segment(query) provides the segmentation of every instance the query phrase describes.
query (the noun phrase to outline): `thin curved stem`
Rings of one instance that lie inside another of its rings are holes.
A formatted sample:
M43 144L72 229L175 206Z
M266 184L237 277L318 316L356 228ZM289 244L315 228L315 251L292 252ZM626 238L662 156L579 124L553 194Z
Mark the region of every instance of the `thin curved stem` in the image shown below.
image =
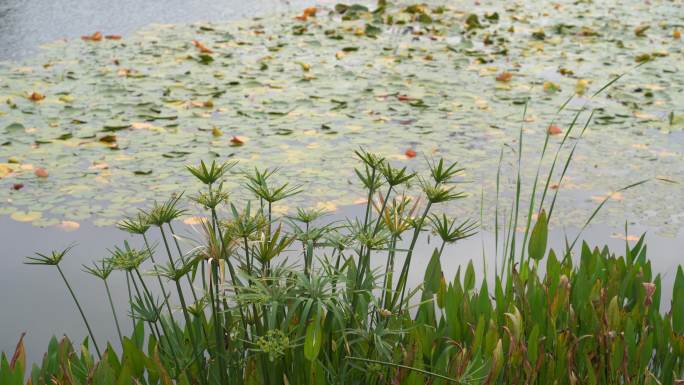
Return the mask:
M173 259L165 232L162 226L159 226L159 227L162 237L167 253L169 260L172 265L174 265L174 263ZM191 278L189 276L185 276L188 281L194 301L197 302L197 298ZM181 260L184 264L186 262L185 261L181 253Z
M123 343L123 339L119 323L113 303L110 290L106 279L103 279L104 284L112 312L116 327L119 338L122 343Z
M143 239L149 255L152 262L155 273L157 273L157 267L155 258L149 245L149 243L145 234L142 234ZM157 274L157 279L160 286L161 291L164 298L169 299L170 293L168 295L165 287L160 276ZM167 299L166 304L167 310L171 319L173 319L173 313L170 307L169 301Z
M60 266L57 264L56 266L73 299L84 322L97 353L99 359L102 359L101 355L100 350L91 328L87 319L80 304L75 295L74 291L73 291Z

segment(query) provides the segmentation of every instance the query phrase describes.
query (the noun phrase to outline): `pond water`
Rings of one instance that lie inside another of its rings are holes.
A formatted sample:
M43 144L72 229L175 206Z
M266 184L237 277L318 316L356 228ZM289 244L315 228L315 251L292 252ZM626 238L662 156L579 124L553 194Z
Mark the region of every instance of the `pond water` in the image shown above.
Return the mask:
M182 23L202 21L222 21L247 18L266 13L294 11L310 5L313 1L299 0L267 0L253 1L221 0L208 2L200 0L165 0L145 1L125 0L113 1L91 0L68 0L56 2L47 0L11 0L0 2L0 60L18 60L27 58L38 53L40 45L63 39L73 39L99 30L114 34L128 34L153 23Z
M281 177L303 185L306 192L276 209L283 214L302 204L334 210L336 218L355 214L361 192L353 177L353 149L363 146L399 164L424 172L426 158L443 156L467 167L463 185L470 198L443 209L455 216L480 218L480 201L485 202L484 218L491 218L499 166L504 202L513 195L517 164L518 132L524 124L523 178L528 193L550 122L567 133L574 115L583 108L595 109L585 134L579 137L590 111L584 111L560 153L563 160L577 142L574 160L560 189L558 214L553 224L552 243L560 248L565 233L572 235L604 197L623 186L649 177L648 184L615 194L585 234L589 243L623 248L623 222L630 222L630 235L648 232L649 253L657 272L664 273L664 303L684 246L684 110L683 46L671 21L684 14L681 6L669 1L606 1L599 5L563 1L552 3L450 2L442 12L434 4L424 13L390 11L395 19L406 18L406 25L386 27L365 13L344 21L333 11L332 2L322 2L318 15L305 21L293 20L310 1L163 1L159 2L70 0L57 3L42 0L4 1L0 6L0 249L3 260L0 277L0 351L11 351L20 333L26 330L29 360L38 360L51 334L67 334L76 340L85 334L81 322L55 270L22 265L25 256L79 243L64 265L99 336L113 340L114 332L101 283L80 271L82 264L105 257L106 249L129 238L111 225L122 216L180 189L192 192L197 186L182 167L201 159L238 160L241 168L282 166ZM491 228L485 226L481 234L450 249L443 264L450 273L471 258L483 274L482 255L493 256ZM121 312L125 307L125 281L112 280L113 295ZM544 176L563 134L550 137L550 153L541 164ZM78 37L98 31L123 38L84 42ZM600 86L623 72L624 76L602 94L592 97ZM420 245L422 255L428 256L432 247L425 238ZM574 98L555 119L557 109L574 93ZM653 60L633 69L646 53ZM48 170L48 178L35 176L37 168ZM423 272L417 267L411 279L417 283ZM238 188L238 177L228 180L229 188ZM524 121L523 103L531 98ZM429 24L417 19L424 14L432 20ZM419 156L406 156L409 148ZM468 15L477 15L477 26Z

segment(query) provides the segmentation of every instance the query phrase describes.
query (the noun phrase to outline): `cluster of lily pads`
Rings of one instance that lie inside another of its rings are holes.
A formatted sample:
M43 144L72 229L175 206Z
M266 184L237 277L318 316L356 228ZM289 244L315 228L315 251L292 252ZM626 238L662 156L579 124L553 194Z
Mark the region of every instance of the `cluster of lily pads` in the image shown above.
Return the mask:
M357 4L310 8L297 15L278 15L223 23L152 26L129 36L95 34L49 45L38 55L22 63L0 63L0 213L41 226L90 220L104 226L158 196L194 182L176 169L209 156L222 160L239 160L242 167L288 165L282 172L306 185L305 193L274 209L282 213L313 199L323 208L333 209L363 200L362 191L353 187L348 154L360 145L372 147L385 157L422 167L419 158L435 156L467 158L472 190L483 190L486 211L495 200L493 181L501 146L506 143L503 169L512 169L511 155L524 103L531 100L524 123L527 141L542 143L548 130L558 142L580 108L594 109L588 144L578 154L581 158L569 176L563 222L578 226L577 214L618 187L618 178L638 174L676 182L682 180L682 145L675 135L682 125L681 36L672 18L677 6L669 1L604 2L508 3L483 1L476 5L389 3L371 7ZM682 225L682 204L652 198L681 192L681 184L654 184L649 190L627 196L621 207L608 207L603 218L639 213L638 221L673 233ZM473 194L466 209L453 206L449 213L475 215L480 194ZM601 84L621 74L626 74L601 96L591 97ZM565 109L552 123L538 117L552 114L573 94ZM524 165L524 177L532 176L536 165ZM504 171L501 184L514 185L515 181Z

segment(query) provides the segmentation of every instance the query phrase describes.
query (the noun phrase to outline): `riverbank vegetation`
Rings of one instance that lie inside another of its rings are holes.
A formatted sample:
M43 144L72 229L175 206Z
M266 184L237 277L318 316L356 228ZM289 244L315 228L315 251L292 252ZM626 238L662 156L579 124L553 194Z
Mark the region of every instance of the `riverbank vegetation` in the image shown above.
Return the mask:
M246 119L281 117L289 122L269 120L276 135L297 137L302 112L323 106L308 99L324 100L334 106L307 117L316 127L301 135L343 137L324 148L339 165L348 159L340 150L363 143L348 139L364 127L339 124L352 119L352 106L377 125L395 124L403 142L406 127L418 127L410 111L438 111L422 122L420 135L452 118L456 108L432 93L447 75L426 83L425 90L414 90L402 83L385 89L383 77L374 88L363 85L370 98L339 101L336 88L354 74L338 63L349 57L375 57L381 26L417 22L421 29L402 28L388 38L385 64L399 83L394 67L420 58L429 67L458 55L474 57L474 65L483 65L508 52L508 41L493 34L482 34L484 48L475 51L469 38L453 42L450 27L467 37L482 29L515 32L513 26L499 26L499 13L464 15L448 9L412 6L388 15L383 5L373 12L359 5L335 7L329 16L338 27L325 29L306 20L317 18L315 8L303 12L294 28L290 21L276 28L300 39L318 37L330 54L317 67L345 72L331 87L316 85L328 74L283 54L301 51L299 46L276 45L269 47L272 57L263 58L261 47L246 80L231 80L214 68L244 59L221 52L249 48L271 26L239 29L238 42L226 31L205 26L181 33L183 45L163 52L184 52L182 64L201 74L197 68L212 68L211 81L179 87L174 77L159 103L159 78L123 66L98 76L122 78L153 92L139 99L134 113L127 107L113 120L98 116L88 133L57 132L48 140L14 141L26 146L77 142L67 150L85 145L152 157L138 146L160 142L159 133L175 133L168 151L154 153L169 160L164 173L146 168L126 157L118 184L142 187L149 194L201 185L201 191L181 191L118 222L118 228L131 234L133 240L109 249L108 257L83 267L84 272L101 281L103 302L110 310L119 341L106 341L79 302L79 290L62 268L72 247L33 255L25 263L54 269L71 297L89 335L83 342L52 339L41 363L28 364L21 338L13 355L0 357L0 384L148 385L451 384L681 384L684 371L684 271L678 267L672 288L663 288L661 276L653 272L644 236L618 253L581 242L581 233L554 250L549 245L549 224L560 217L556 205L577 145L590 123L615 119L602 108L593 108L592 99L623 76L611 77L609 84L589 90L589 82L563 67L557 71L575 86L575 93L555 112L571 115L543 127L543 146L527 199L523 199L523 128L506 143L516 157L517 175L503 175L501 151L493 205L481 198L480 213L493 209L494 256L483 253L484 273L477 272L470 255L452 255L448 246L473 236L485 220L456 217L447 207L458 207L467 195L465 165L429 156L426 167L410 169L405 161L419 154L409 147L399 161L370 151L372 143L382 146L382 136L367 140L368 147L355 150L355 184L364 190L364 208L358 217L333 222L322 208L306 207L284 214L275 208L304 194L292 175L273 168L253 168L253 155L247 164L216 160L236 158L213 150L227 147L244 149L248 138L205 125L205 119L247 128ZM264 100L259 109L241 92L228 92L229 87L282 89L278 82L256 82L265 73L317 89L317 96ZM599 36L596 30L559 24L553 31L534 30L528 36L534 51L552 50L567 34L582 41ZM179 178L175 162L192 163L178 145L201 142L201 152L214 158L186 167L193 184ZM269 162L288 164L298 154L263 140L250 156L262 151ZM441 49L422 53L393 41L408 33L410 42L433 38ZM499 92L506 96L515 73L486 71ZM113 301L109 284L114 280L125 280L128 298L125 308ZM325 174L308 173L321 184L344 179L329 163L318 165ZM11 111L16 121L4 129L15 138L33 132L20 123L24 110ZM101 94L102 105L129 104L131 94L106 91ZM46 97L71 106L72 95L56 94L22 100L33 109ZM138 59L137 45L112 41L122 58ZM108 217L129 208L130 190L115 196L121 206L108 205ZM555 83L545 80L539 88L545 104L560 89ZM453 275L446 275L441 262L446 258L460 258L463 266ZM507 176L515 181L512 202L504 202L501 180ZM526 114L529 95L501 99L524 108L523 123L534 121ZM487 90L475 89L474 108L498 114L480 97ZM181 219L194 225L195 237L189 237L176 230ZM228 119L213 103L241 107ZM583 224L582 231L611 198L607 194ZM56 172L64 165L61 150L50 152ZM427 253L419 246L428 235L438 243ZM87 122L54 112L71 126ZM668 57L667 53L655 51L638 62ZM22 168L6 166L6 176L22 176ZM109 164L92 161L93 174L109 168ZM641 186L646 180L632 181L617 192ZM14 216L34 223L41 213ZM141 178L165 182L152 189ZM416 285L409 279L421 269L423 278ZM37 199L27 195L18 206L33 204ZM212 44L186 39L192 32ZM664 290L673 292L669 304L661 300ZM438 137L433 141L452 144L452 136ZM34 175L44 183L49 174L45 171ZM358 29L345 28L347 21L358 22ZM91 34L83 45L102 40ZM122 332L124 323L134 330L130 336ZM173 121L162 128L148 122ZM667 127L676 126L674 112ZM370 99L378 105L368 113ZM331 123L338 110L347 111ZM11 194L24 188L19 182ZM189 71L176 73L184 80ZM439 73L429 68L424 76ZM217 80L226 87L214 89ZM169 61L175 75L177 63Z
M42 362L27 370L21 340L11 361L3 356L0 375L3 384L23 384L26 374L31 384L428 384L511 384L520 383L657 384L674 383L684 369L684 274L678 269L668 313L661 312L661 277L652 273L643 237L634 245L627 244L622 256L582 243L578 258L572 256L575 241L559 253L547 248L548 222L553 214L555 196L530 204L525 232L512 231L517 221L502 224L501 252L493 279L477 277L472 262L449 278L440 267L445 246L473 235L477 227L474 221L451 218L438 212L441 204L464 197L459 180L462 166L442 160L429 160L429 173L421 176L362 149L355 153L361 164L355 171L367 192L366 210L360 218L323 224L321 210L301 209L293 216L278 217L272 211L273 204L299 192L299 186L278 182L277 170L255 170L241 174L231 173L234 163L204 163L187 169L207 187L193 196L179 194L119 223L120 229L140 236L140 248L127 243L110 251L110 257L83 269L103 282L103 296L108 295L113 323L133 322L135 332L130 336L120 336L121 351L98 338L60 266L70 249L30 257L26 263L55 267L82 315L90 337L81 344L53 339ZM174 232L173 223L188 212L188 200L204 210L195 225L201 238L193 247L184 247L188 240ZM126 279L131 307L117 310L109 297L108 280ZM232 202L221 180L240 177L255 199L247 202ZM432 232L441 242L430 255L415 255L417 242L422 232ZM409 271L427 263L422 284L412 287L408 283ZM160 232L163 242L159 245L148 242L150 232ZM512 208L523 213L518 201Z

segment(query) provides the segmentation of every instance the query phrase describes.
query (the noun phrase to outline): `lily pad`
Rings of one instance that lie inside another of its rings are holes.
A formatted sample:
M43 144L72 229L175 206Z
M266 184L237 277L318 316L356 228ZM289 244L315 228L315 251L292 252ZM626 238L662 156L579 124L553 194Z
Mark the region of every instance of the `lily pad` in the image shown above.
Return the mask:
M679 70L684 59L680 41L673 38L672 14L679 10L674 2L610 1L601 3L561 1L557 13L539 2L493 3L464 10L454 5L390 3L376 12L363 5L337 5L303 21L289 14L219 23L151 26L126 37L125 44L93 44L79 39L48 47L30 60L1 66L0 128L3 132L0 161L13 171L2 171L0 198L7 212L24 219L28 212L40 212L43 223L51 219L107 224L145 204L179 190L192 191L200 186L182 167L209 158L240 161L238 168L281 167L281 178L304 184L304 192L286 203L292 207L323 201L339 207L359 200L362 189L355 180L353 151L361 146L422 173L427 170L422 155L459 161L467 170L469 198L443 210L462 216L480 217L480 197L490 218L495 205L498 158L503 148L501 191L515 191L518 130L524 125L523 178L527 187L534 179L539 153L551 122L569 136L569 144L574 146L591 108L595 111L561 188L563 192L550 225L580 225L596 204L590 197L603 195L633 181L636 175L655 175L677 183L658 182L624 193L624 199L607 205L596 221L635 221L673 233L684 224L684 200L662 198L684 196L683 106L684 72ZM237 199L246 196L237 173L224 181ZM49 169L50 177L37 180L28 165ZM24 97L38 91L47 98L35 102ZM597 95L602 86L622 74L621 78ZM564 135L554 135L549 140L554 148ZM9 157L21 156L21 164L7 164ZM575 114L583 108L577 125L570 130ZM503 73L514 74L506 81L496 80ZM644 59L649 59L635 69L635 58ZM421 156L406 157L407 148ZM20 190L10 188L19 182L26 186ZM574 94L564 111L556 112ZM527 103L525 123L521 116Z

